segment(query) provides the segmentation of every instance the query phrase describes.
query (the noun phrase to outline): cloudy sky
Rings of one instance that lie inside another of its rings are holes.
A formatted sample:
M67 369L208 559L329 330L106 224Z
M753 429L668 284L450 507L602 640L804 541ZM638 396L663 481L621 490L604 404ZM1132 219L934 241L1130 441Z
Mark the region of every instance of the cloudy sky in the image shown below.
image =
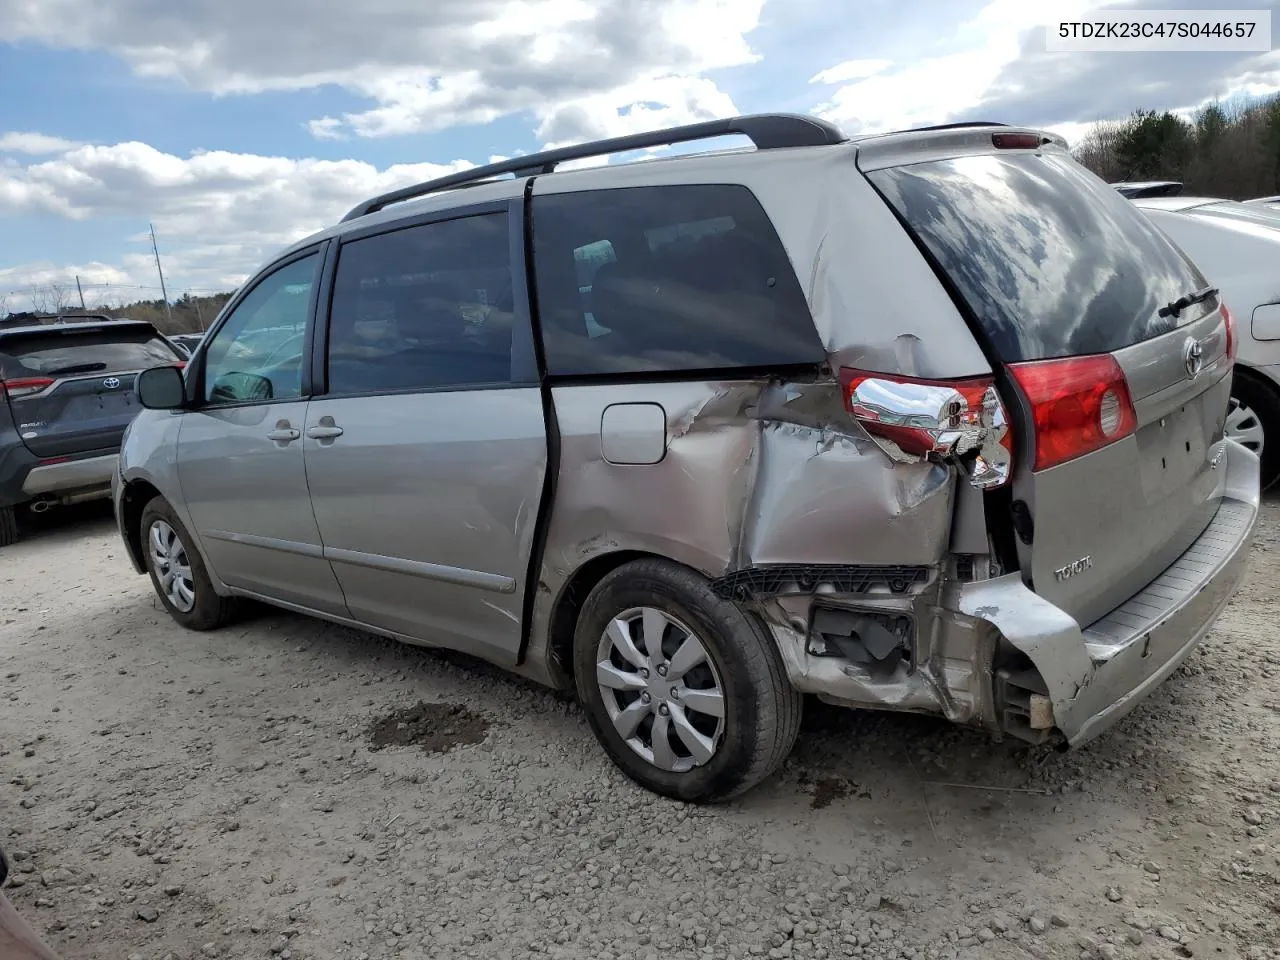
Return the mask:
M1191 108L1210 99L1280 90L1280 54L1046 54L1043 21L1100 6L1091 0L431 0L0 0L0 295L11 309L25 309L30 287L82 278L88 299L130 300L158 294L146 225L155 223L171 292L230 289L274 250L332 221L365 196L463 166L559 144L745 112L808 111L835 121L849 133L965 119L985 119L1050 126L1073 138L1089 123L1139 108ZM1267 7L1261 0L1126 3L1159 9Z

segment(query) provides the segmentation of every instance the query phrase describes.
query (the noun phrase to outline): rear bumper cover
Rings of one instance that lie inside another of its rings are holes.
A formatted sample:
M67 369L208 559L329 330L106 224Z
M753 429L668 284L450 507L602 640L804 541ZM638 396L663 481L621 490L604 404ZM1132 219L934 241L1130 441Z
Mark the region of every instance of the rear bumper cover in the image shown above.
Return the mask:
M1082 745L1119 721L1168 676L1173 673L1209 631L1244 574L1260 506L1258 457L1232 441L1223 441L1222 460L1226 470L1225 490L1217 514L1195 543L1157 579L1116 610L1084 629L1065 612L1033 593L1016 574L964 585L959 598L960 613L993 625L1010 644L1030 659L1047 689L1055 724L1072 746Z
M41 464L32 467L23 481L22 490L28 499L34 499L44 496L54 496L84 490L100 490L103 497L109 496L111 479L118 459L117 453L80 459Z

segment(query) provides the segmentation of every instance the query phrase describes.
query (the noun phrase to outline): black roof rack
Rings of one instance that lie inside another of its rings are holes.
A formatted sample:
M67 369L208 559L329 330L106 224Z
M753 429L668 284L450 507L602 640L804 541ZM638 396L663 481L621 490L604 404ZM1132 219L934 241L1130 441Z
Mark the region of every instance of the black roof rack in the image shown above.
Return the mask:
M386 193L366 201L352 209L341 221L346 222L380 210L389 205L450 188L477 184L510 173L517 178L552 173L561 162L732 135L745 135L759 150L844 143L846 138L837 127L818 118L792 114L760 114L711 121L607 139L532 154L474 168Z

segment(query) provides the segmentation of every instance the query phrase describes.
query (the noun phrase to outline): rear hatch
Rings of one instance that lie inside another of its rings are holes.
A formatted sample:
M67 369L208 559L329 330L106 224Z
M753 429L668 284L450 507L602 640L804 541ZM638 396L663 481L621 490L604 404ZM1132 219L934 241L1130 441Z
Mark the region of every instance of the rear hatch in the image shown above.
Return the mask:
M183 362L173 347L149 324L121 321L109 324L52 324L35 330L0 333L0 383L19 433L28 450L42 458L72 456L118 448L127 425L140 408L134 394L135 373L149 367Z
M1012 496L991 500L1014 530L1020 568L1034 590L1087 625L1120 605L1170 565L1209 524L1222 489L1213 445L1221 438L1230 386L1231 336L1225 312L1198 269L1115 190L1074 162L1063 148L1042 138L989 131L956 134L959 150L936 137L917 154L899 148L863 166L864 172L915 238L960 307L997 370L1000 390L1016 427Z

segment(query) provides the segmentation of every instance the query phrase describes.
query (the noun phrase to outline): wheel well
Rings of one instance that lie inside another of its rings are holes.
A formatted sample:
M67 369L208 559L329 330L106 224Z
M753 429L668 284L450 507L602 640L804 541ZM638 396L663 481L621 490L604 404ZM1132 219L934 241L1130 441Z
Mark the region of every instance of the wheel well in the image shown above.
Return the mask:
M123 491L121 507L123 531L128 548L138 566L143 567L143 551L141 527L141 517L144 507L155 497L160 495L158 489L147 481L135 480L126 484Z
M549 621L549 651L554 673L564 679L565 686L571 688L574 682L573 663L573 642L578 617L586 599L603 578L619 567L634 560L648 558L662 559L659 555L638 551L620 551L595 557L576 570L561 590Z
M1233 377L1238 380L1244 380L1256 388L1264 390L1280 401L1280 385L1266 376L1255 371L1247 366L1237 363L1233 370Z

